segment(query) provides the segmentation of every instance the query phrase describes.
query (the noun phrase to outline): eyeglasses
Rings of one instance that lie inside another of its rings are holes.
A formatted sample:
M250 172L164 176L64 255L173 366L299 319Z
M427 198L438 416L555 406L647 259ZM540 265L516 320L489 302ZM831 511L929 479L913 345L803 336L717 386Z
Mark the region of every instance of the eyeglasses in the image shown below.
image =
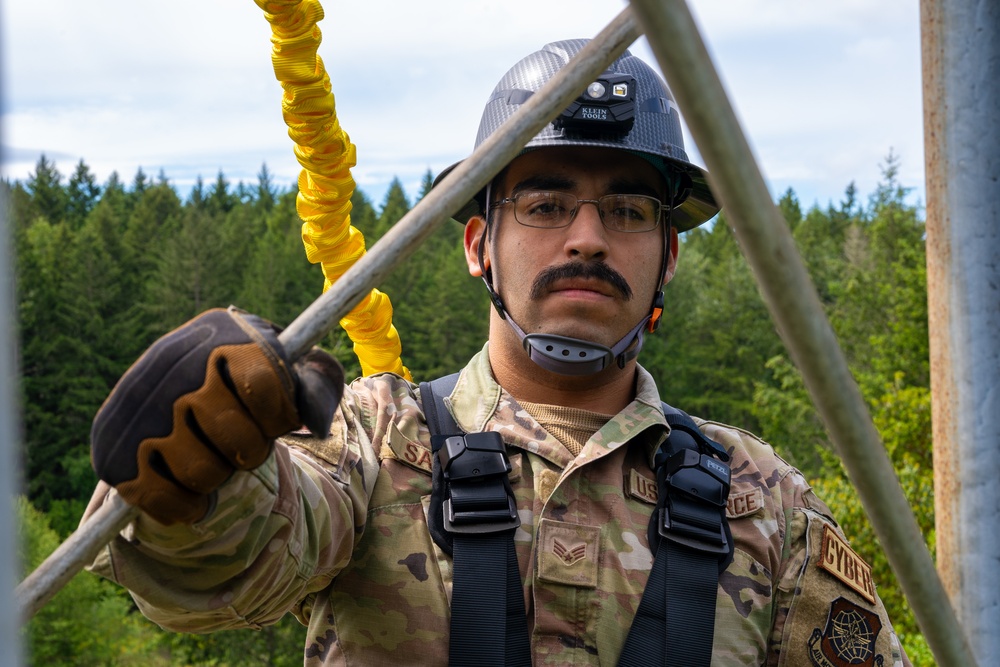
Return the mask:
M632 233L651 231L658 226L663 208L662 202L651 196L624 194L609 194L597 199L580 199L570 193L547 191L525 191L496 202L492 206L499 207L513 204L515 221L525 226L537 228L552 229L566 227L572 223L582 204L590 203L596 206L603 224L608 230Z

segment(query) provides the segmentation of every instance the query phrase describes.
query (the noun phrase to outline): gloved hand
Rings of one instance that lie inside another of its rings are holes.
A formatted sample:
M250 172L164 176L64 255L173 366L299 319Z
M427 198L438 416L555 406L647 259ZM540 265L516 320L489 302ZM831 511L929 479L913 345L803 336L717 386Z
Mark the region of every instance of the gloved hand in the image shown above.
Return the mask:
M162 523L193 522L205 517L211 493L235 471L253 469L265 461L275 438L305 424L314 433L326 435L343 391L343 370L336 360L316 347L290 367L274 326L258 317L230 308L209 310L156 341L122 377L96 415L91 434L92 463L99 477L117 488L123 499L137 506Z

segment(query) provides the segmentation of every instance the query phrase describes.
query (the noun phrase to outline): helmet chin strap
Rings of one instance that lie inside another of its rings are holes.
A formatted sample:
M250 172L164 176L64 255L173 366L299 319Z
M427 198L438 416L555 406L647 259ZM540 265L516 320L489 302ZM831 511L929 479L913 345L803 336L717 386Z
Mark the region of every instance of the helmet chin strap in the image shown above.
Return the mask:
M571 337L541 333L527 334L509 317L504 317L519 338L530 359L541 367L554 373L571 376L591 375L599 372L610 365L613 360L617 362L619 368L624 368L626 363L637 356L643 344L643 333L651 319L647 316L611 348L597 343Z
M556 374L571 376L583 376L595 374L605 369L614 361L622 369L628 361L637 357L643 346L645 331L653 331L657 328L663 307L663 291L658 289L650 313L610 348L598 343L560 335L539 333L526 334L508 314L500 296L493 286L491 272L484 268L484 248L490 223L490 185L487 185L485 218L487 222L487 229L481 237L478 249L479 266L492 303L498 313L512 328L531 360L541 367ZM668 253L665 249L661 270L662 276ZM669 231L666 238L669 244Z

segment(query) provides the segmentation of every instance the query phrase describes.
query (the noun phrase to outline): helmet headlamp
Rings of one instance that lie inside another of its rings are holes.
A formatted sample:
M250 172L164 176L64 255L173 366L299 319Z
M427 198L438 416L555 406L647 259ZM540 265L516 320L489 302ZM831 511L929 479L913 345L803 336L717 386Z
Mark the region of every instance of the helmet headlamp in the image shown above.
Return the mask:
M631 131L635 120L635 78L627 74L605 72L586 89L554 122L555 127L569 134L584 135L618 136L623 137Z

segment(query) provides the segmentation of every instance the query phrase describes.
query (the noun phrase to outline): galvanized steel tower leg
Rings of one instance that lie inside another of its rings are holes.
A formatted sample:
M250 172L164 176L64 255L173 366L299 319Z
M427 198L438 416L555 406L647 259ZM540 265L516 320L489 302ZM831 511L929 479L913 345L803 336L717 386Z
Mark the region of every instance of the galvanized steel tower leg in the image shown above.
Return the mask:
M0 593L3 597L0 608L0 666L13 667L20 664L19 635L17 630L19 625L15 606L9 603L15 586L17 567L17 542L13 503L15 492L15 475L18 447L18 412L16 408L17 384L13 303L13 265L10 252L10 237L7 216L7 201L0 190Z
M1000 123L1000 4L993 0L922 0L921 9L927 203L927 252L938 570L981 664L992 664L1000 654L1000 488Z
M769 309L837 449L926 638L941 667L970 667L975 661L951 606L909 505L899 485L890 462L789 231L772 199L685 0L630 0L680 106L711 175L712 189L721 199Z

